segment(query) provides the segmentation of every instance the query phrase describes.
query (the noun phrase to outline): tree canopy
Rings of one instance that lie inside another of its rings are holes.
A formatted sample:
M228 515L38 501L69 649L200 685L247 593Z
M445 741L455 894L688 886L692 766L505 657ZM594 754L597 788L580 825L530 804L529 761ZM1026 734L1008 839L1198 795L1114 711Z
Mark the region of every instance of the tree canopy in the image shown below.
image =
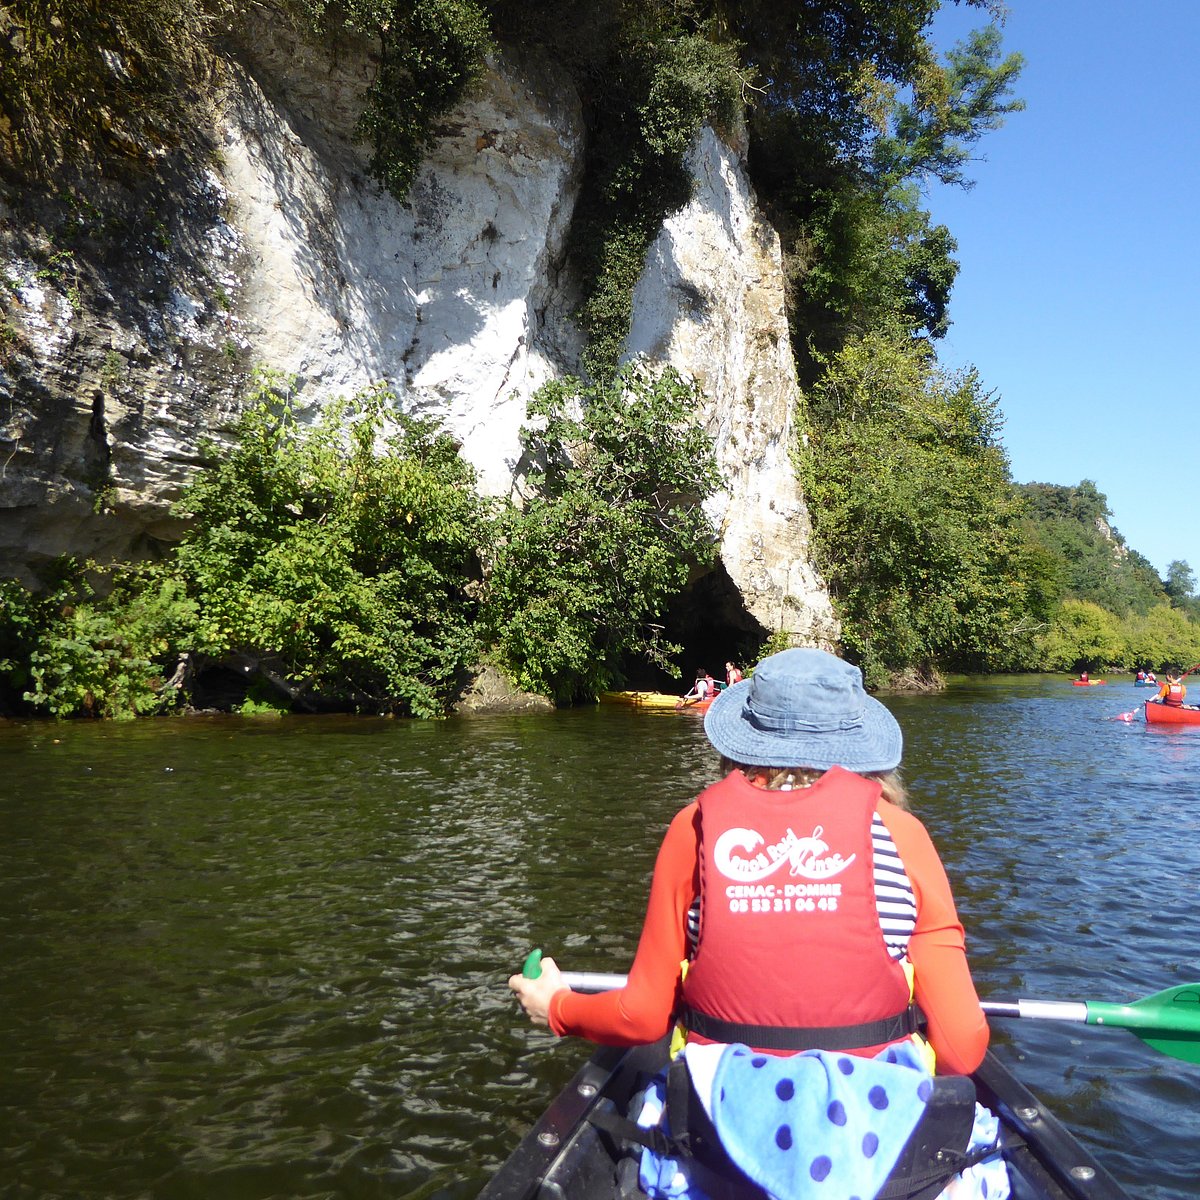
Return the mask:
M819 563L826 573L844 625L845 646L877 685L907 667L933 675L940 669L975 670L1005 666L1019 657L1036 624L1047 616L1049 589L1036 583L1042 571L1020 533L1020 503L1009 478L1006 457L999 442L1000 418L993 398L984 392L976 374L947 375L940 371L927 346L896 330L851 341L825 367L808 400L813 430L800 456L805 487L813 511Z

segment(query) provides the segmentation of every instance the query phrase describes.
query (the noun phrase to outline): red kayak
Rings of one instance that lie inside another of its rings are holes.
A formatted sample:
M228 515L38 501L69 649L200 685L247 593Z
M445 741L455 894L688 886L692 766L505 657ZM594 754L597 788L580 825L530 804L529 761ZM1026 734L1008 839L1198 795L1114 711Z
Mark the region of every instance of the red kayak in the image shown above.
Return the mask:
M1106 685L1106 680L1091 680L1087 681L1079 680L1072 681L1073 686L1080 687L1101 686Z
M1193 725L1200 726L1200 708L1175 706L1152 702L1145 702L1145 719L1148 724L1181 725Z

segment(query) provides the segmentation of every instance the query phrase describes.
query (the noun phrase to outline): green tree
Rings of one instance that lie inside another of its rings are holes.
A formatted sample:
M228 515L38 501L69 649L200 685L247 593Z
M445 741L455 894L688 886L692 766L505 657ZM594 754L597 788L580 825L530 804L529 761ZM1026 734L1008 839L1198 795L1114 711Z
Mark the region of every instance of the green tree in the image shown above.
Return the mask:
M1096 671L1125 664L1126 649L1117 618L1094 602L1068 598L1064 600L1055 614L1051 627L1042 640L1041 653L1044 666L1049 670L1082 671Z
M972 145L1022 104L1009 96L1021 67L1019 55L1003 56L994 26L975 33L940 62L926 30L939 3L925 0L895 4L872 0L808 0L796 6L762 3L738 4L728 30L742 45L746 73L765 82L750 115L750 165L755 184L781 234L789 276L793 337L804 379L814 381L819 361L807 354L810 343L820 355L834 354L845 338L883 327L899 316L910 326L938 337L947 328L946 306L957 268L954 239L920 208L920 188L931 178L969 187L963 169Z
M1090 479L1074 487L1041 483L1022 484L1020 490L1026 502L1031 537L1056 559L1063 593L1076 598L1091 600L1120 617L1133 613L1145 613L1167 597L1152 565L1141 555L1127 547L1121 534L1113 527L1107 499Z
M1125 621L1122 630L1127 651L1125 664L1131 668L1148 667L1158 671L1172 664L1182 664L1186 667L1200 660L1200 625L1175 606L1158 605L1144 615L1134 614Z
M1025 569L1036 557L1020 531L1021 504L1011 485L1005 455L999 443L999 412L972 372L952 377L937 371L929 349L899 330L853 340L831 361L808 399L813 431L800 458L819 557L844 623L844 645L876 685L903 668L980 670L1009 663L1042 617L1051 589L1025 583Z
M503 516L488 572L490 627L501 661L520 686L563 702L592 697L620 680L624 662L636 655L671 671L670 656L679 649L664 640L658 618L670 599L686 585L692 566L712 559L712 529L700 506L718 482L711 445L698 423L700 394L671 369L654 378L640 364L628 364L611 383L588 385L569 379L546 384L529 405L530 426L522 434L530 464L531 495Z
M1181 606L1194 597L1196 586L1195 574L1186 562L1181 560L1173 560L1168 566L1163 588L1173 604Z

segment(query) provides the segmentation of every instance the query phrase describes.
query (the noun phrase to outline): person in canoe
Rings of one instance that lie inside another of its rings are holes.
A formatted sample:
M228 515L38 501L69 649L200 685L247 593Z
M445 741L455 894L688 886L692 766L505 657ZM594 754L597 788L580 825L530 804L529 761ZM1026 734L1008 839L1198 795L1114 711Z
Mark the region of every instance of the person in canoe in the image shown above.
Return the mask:
M680 700L677 707L684 707L702 702L715 694L715 682L712 676L703 668L697 668L694 685Z
M738 666L730 660L725 663L726 669L726 687L731 686L739 682L744 678L744 674Z
M1089 674L1086 670L1082 670L1079 675L1079 682L1086 684L1090 682L1089 678Z
M922 823L910 813L899 776L902 730L885 706L865 693L859 668L818 649L790 649L764 659L753 675L719 694L704 717L705 732L720 757L720 779L674 817L659 850L640 942L625 987L596 996L571 991L551 958L535 980L515 975L507 981L534 1024L606 1045L654 1043L675 1025L682 1050L656 1094L670 1098L669 1130L687 1125L689 1150L674 1143L644 1152L641 1172L651 1196L667 1195L677 1170L696 1179L747 1179L776 1197L801 1197L814 1179L831 1179L831 1194L875 1196L921 1122L925 1098L940 1091L932 1071L963 1076L978 1068L990 1038L965 955L964 936L943 865ZM954 1150L964 1197L994 1193L1005 1168L992 1154L986 1109L972 1132L973 1105L967 1102L965 1127L933 1145ZM984 1146L972 1160L956 1157L969 1146ZM686 1116L677 1111L680 1096L689 1096Z
M1182 681L1181 675L1169 669L1166 673L1166 681L1151 702L1158 703L1173 707L1184 707L1187 690Z

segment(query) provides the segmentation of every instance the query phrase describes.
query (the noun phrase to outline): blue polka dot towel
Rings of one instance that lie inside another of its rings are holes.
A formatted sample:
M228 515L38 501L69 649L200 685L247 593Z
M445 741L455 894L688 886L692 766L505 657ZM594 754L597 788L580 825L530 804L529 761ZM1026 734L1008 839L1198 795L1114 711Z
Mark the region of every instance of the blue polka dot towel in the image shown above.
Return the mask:
M743 1045L726 1046L717 1064L706 1106L727 1153L750 1178L777 1200L830 1200L834 1197L870 1199L880 1190L923 1112L933 1085L910 1043L900 1043L873 1059L823 1051L807 1051L790 1057L756 1054Z

